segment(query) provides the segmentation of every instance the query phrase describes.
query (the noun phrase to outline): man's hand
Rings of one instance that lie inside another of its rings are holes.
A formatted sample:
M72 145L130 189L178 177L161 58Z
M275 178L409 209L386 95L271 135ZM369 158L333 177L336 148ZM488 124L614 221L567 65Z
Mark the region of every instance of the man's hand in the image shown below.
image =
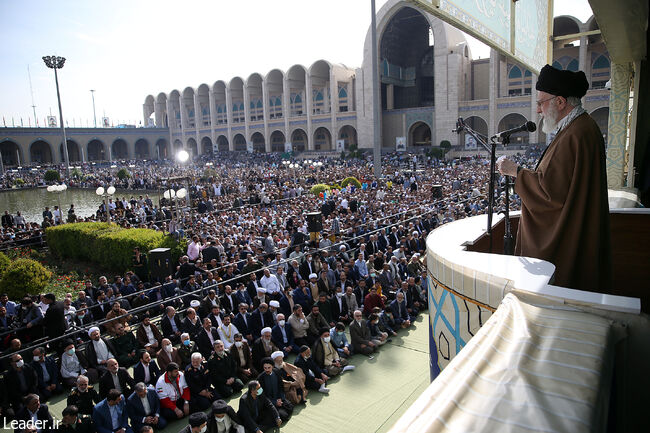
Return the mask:
M182 418L184 413L179 408L175 408L174 410L175 414L179 419Z
M329 377L323 373L322 372L321 376L323 380L324 381L330 380L329 379Z
M514 177L518 176L517 175L517 169L518 165L514 162L507 158L501 157L496 162L496 168L502 175L506 175Z
M276 421L277 426L280 427L282 423L282 420L279 418L277 418Z
M282 399L278 398L276 401L276 406L282 406Z
M189 403L187 402L185 402L184 406L183 411L185 415L185 416L189 415Z
M231 385L234 381L235 379L231 377L232 378L227 379L226 383L227 385Z
M251 376L251 370L249 369L244 369L243 372L246 376Z

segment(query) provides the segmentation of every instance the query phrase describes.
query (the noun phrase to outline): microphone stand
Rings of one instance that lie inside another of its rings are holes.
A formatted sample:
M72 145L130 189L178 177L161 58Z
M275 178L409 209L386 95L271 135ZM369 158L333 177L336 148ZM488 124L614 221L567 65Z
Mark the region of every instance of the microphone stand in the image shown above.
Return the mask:
M487 144L487 137L480 134L465 124L462 118L458 119L457 128L455 132L459 133L464 131L472 136L486 151L490 153L490 173L487 222L487 233L489 237L489 252L493 253L492 222L493 218L495 195L495 183L496 177L495 173L496 157L496 148L498 144L493 136L490 140L490 145ZM509 210L509 203L506 201L506 235L510 233ZM504 254L511 254L505 248L507 246L505 237L504 235ZM504 136L504 144L506 139L509 143L509 136ZM507 183L505 188L509 188L509 183ZM511 233L509 238L512 239ZM507 194L505 199L508 199Z
M509 218L509 206L510 176L505 175L505 209L504 214L505 222L504 245L504 255L514 255L514 240L512 235L510 219ZM510 134L502 136L502 143L504 147L510 143Z

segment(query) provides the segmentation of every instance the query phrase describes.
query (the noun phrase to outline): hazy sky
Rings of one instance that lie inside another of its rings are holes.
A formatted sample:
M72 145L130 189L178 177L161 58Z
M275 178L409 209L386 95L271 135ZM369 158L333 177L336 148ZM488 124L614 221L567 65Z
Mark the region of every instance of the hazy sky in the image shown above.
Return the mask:
M323 59L353 67L361 66L364 39L370 24L370 2L366 0L250 0L246 1L202 0L171 1L113 0L102 2L91 0L0 0L0 66L0 113L11 127L11 117L19 125L22 116L24 126L34 124L28 72L30 68L36 114L41 125L50 111L58 117L53 71L45 67L41 56L56 54L68 58L59 76L64 116L69 126L94 123L90 88L94 89L98 124L104 113L114 123L139 123L142 119L142 105L146 95L208 83L240 76L245 79L254 72L265 74L273 68L284 70L295 64L311 65L316 60ZM570 14L585 22L592 14L587 0L564 0L555 2L555 15ZM478 41L470 40L473 57L488 57L489 49ZM377 0L377 10L388 0Z

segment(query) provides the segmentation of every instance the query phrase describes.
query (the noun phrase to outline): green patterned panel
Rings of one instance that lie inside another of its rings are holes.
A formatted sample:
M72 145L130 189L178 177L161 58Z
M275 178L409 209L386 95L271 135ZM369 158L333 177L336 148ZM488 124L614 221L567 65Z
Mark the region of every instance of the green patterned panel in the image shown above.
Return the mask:
M609 104L608 139L606 144L607 148L607 176L609 188L617 188L625 186L625 179L624 174L628 120L629 96L630 89L631 69L629 64L622 64L612 63L611 68L611 88Z

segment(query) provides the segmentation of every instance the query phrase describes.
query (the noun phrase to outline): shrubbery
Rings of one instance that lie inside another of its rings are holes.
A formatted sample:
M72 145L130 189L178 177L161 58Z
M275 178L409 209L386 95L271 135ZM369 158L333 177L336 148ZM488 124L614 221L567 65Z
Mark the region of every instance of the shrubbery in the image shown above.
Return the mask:
M325 184L317 184L313 186L312 186L310 190L311 193L317 196L319 196L321 192L329 191L331 187Z
M56 182L60 181L60 175L58 171L49 169L45 172L44 177L45 181L48 182Z
M11 261L4 253L0 252L0 279L1 279L4 273L11 263Z
M131 177L131 175L129 171L125 168L121 168L117 173L117 175L118 179L123 180L124 180Z
M355 177L346 177L341 183L341 187L345 188L350 184L351 184L357 188L361 188L362 186L359 180Z
M52 273L35 260L29 259L17 259L9 264L5 270L0 281L0 287L3 292L7 293L9 299L21 299L27 294L36 294L41 293L46 285L50 280Z
M131 269L133 252L133 248L138 246L143 253L156 248L171 248L172 261L177 261L179 257L185 253L187 241L177 242L171 237L150 229L125 229L115 225L96 222L98 223L80 223L68 224L47 228L46 233L48 245L52 254L62 258L73 258L100 264L120 272Z

